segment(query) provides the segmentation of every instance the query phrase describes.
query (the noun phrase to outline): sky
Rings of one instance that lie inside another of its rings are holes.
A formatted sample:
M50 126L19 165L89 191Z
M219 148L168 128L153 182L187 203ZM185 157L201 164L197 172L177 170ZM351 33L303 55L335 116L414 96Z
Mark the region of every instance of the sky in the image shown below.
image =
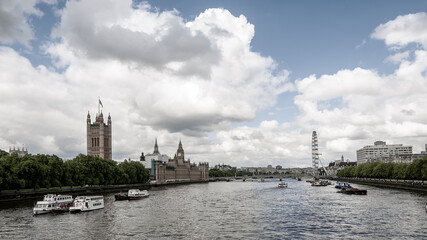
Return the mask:
M186 155L193 162L209 162L211 166L222 164L240 167L264 167L268 165L288 167L311 167L311 137L313 131L317 131L322 162L326 164L340 158L356 161L356 150L380 140L393 144L412 145L414 153L425 150L427 142L427 1L250 1L215 1L191 0L175 1L87 0L74 1L52 0L1 0L0 5L0 149L8 151L10 147L26 147L31 154L54 154L65 159L72 159L80 153L86 154L86 117L89 111L93 122L98 110L98 97L103 102L103 115L111 114L113 126L113 159L119 161L130 158L137 160L142 153L152 153L156 137L160 153L173 157L181 139Z

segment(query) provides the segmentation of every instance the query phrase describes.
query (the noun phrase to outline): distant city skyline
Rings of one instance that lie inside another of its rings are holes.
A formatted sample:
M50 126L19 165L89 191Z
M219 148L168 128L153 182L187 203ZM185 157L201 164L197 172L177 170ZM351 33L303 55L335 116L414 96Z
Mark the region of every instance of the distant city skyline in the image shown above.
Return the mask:
M194 162L209 162L210 166L224 163L232 166L257 167L280 165L286 167L311 167L311 133L317 131L321 159L325 164L342 157L355 162L357 150L376 141L413 146L414 153L424 150L427 137L427 1L268 1L202 1L190 0L178 1L84 0L80 1L48 0L0 1L0 149L7 151L11 146L26 147L30 153L54 154L66 160L86 151L87 138L85 122L88 111L94 116L98 109L98 96L102 101L103 114L115 116L112 131L113 160L138 159L142 152L151 154L156 137L160 153L169 155L175 152L178 138L186 147L186 156Z

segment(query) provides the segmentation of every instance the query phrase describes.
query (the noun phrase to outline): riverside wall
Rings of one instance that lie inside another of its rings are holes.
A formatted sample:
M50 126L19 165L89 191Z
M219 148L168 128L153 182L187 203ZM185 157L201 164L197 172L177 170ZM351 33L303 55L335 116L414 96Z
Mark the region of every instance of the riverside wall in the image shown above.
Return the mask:
M390 179L386 179L364 178L354 178L336 177L338 178L333 178L334 180L360 184L386 188L404 189L405 190L418 191L427 193L427 181L425 180L410 180Z
M66 188L39 189L37 190L20 190L12 191L8 190L4 191L0 191L0 201L12 201L30 199L35 198L39 198L47 194L65 194L80 195L87 194L92 195L95 193L104 193L126 191L129 189L141 189L148 190L152 188L185 184L204 183L209 181L175 181L177 182L157 183L129 184L121 185L100 185L80 187Z

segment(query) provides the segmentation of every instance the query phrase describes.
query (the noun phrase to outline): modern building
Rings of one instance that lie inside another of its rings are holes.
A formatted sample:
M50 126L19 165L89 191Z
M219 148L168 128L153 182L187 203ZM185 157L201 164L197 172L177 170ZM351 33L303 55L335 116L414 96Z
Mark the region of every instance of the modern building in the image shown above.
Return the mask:
M110 113L108 116L108 120L106 125L104 122L103 114L102 111L96 115L95 123L91 123L91 117L88 111L87 120L87 155L90 155L106 159L112 160L112 123Z
M174 182L191 181L209 181L209 165L207 162L196 165L195 163L191 164L189 160L185 160L184 149L180 140L177 151L173 159L169 159L168 161L156 160L152 159L151 162L152 162L151 173L153 179L158 183ZM156 152L156 146L155 149Z
M154 150L152 154L148 154L144 156L142 152L142 154L140 158L140 163L143 164L146 169L151 169L152 167L152 161L160 161L165 162L169 160L170 158L169 156L164 154L160 154L157 142L157 137L155 140Z
M418 159L423 159L426 155L427 157L427 151L422 151L420 153L406 154L397 155L389 156L385 156L379 157L374 161L393 163L411 163L415 160ZM427 150L427 143L425 146L426 150Z
M14 146L12 150L11 146L9 149L9 154L11 154L15 153L19 156L17 157L22 157L28 154L28 149L27 151L26 147L25 150L23 146L21 150L18 146L17 150Z
M401 144L397 144L387 145L385 141L377 141L373 144L375 145L370 145L366 146L361 149L357 150L357 164L362 164L364 163L378 161L377 159L384 157L388 157L406 155L412 155L412 146L404 146Z

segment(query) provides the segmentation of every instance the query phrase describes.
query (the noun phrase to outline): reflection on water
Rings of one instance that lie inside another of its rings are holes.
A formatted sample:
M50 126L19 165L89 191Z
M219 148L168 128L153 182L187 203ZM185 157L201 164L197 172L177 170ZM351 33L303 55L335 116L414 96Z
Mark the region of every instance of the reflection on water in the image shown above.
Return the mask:
M32 216L32 208L35 200L12 203L0 203L0 239L113 239L339 239L426 239L427 229L426 195L407 191L361 186L369 190L367 196L358 196L339 194L333 186L319 187L311 187L309 183L286 178L289 188L277 188L278 179L264 182L220 182L177 186L151 190L149 198L136 201L114 201L114 194L105 194L105 209L76 214L53 214Z

